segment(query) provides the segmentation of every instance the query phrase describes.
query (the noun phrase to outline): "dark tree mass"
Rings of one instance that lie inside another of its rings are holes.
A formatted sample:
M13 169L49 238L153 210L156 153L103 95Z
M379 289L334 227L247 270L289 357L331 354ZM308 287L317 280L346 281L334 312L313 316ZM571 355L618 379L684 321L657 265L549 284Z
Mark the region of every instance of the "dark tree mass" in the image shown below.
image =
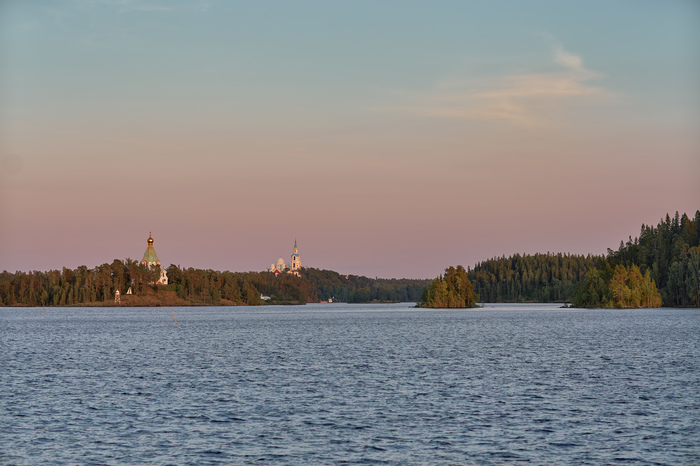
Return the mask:
M409 279L383 279L352 275L342 275L333 271L308 268L303 270L303 275L311 284L319 299L324 301L331 300L350 303L388 302L417 302L424 290L431 280Z
M475 291L483 302L564 302L570 299L574 292L586 278L586 274L590 269L603 262L603 256L556 254L548 254L523 255L517 254L510 257L496 258L479 263L467 275L473 284Z
M167 267L169 285L152 285L159 278L158 268L149 268L129 259L124 261L118 260L90 269L84 265L74 270L65 268L61 271L0 273L0 305L42 306L111 305L115 303L115 291L120 290L121 305L229 305L296 304L330 300L354 303L383 302L416 302L430 280L390 279L375 279L310 268L302 269L301 278L285 273L276 275L268 272L254 272L240 273L184 268L174 265ZM125 294L130 287L132 294Z
M648 269L643 276L640 269L637 265L627 266L617 264L613 270L607 263L602 271L595 268L590 270L585 283L577 290L572 299L573 306L580 307L632 308L649 307L661 307L662 303L661 297L657 287Z
M576 307L610 307L627 308L669 306L691 306L700 307L700 211L696 211L693 219L677 212L672 219L668 214L656 227L642 225L640 236L621 243L617 250L608 249L606 256L554 254L517 255L492 259L477 264L468 274L476 292L483 302L571 302Z
M606 256L555 254L516 255L487 260L466 271L462 266L446 268L445 275L432 280L383 279L341 274L331 271L303 267L300 277L284 273L255 272L239 273L188 268L172 265L167 268L169 285L153 285L159 278L159 269L146 267L131 259L117 260L89 269L85 266L45 272L0 272L0 306L61 306L114 304L116 289L121 291L121 305L224 305L299 304L329 300L352 303L389 302L418 302L423 306L440 308L471 307L477 299L483 302L570 302L577 307L617 307L700 306L700 210L692 219L685 214L665 217L656 227L642 225L640 236L621 243L617 250L608 249Z
M516 255L491 259L477 264L468 274L476 292L483 302L570 302L576 307L612 307L625 308L669 306L700 306L700 211L696 211L693 220L685 214L666 215L656 227L642 225L640 236L621 243L617 250L608 249L606 256L582 256L563 254Z
M654 307L661 305L672 307L689 306L700 307L700 211L696 211L693 219L678 213L672 218L667 214L656 227L642 225L639 237L621 243L617 251L609 249L604 263L591 271L583 287L579 289L572 299L572 304L583 307Z
M475 294L473 286L469 280L466 271L460 264L457 268L451 266L446 269L444 276L437 277L423 293L417 305L421 307L438 308L470 308L475 307L478 298Z

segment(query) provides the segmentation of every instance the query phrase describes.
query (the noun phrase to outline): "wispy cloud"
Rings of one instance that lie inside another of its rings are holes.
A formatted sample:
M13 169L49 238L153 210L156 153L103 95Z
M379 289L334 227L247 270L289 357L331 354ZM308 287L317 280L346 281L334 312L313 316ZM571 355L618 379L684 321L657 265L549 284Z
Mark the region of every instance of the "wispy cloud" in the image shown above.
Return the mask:
M548 66L557 68L544 72L521 72L495 76L472 78L450 78L437 83L433 91L402 96L411 103L402 105L380 108L380 110L435 117L502 122L526 125L545 125L552 121L555 113L583 98L604 95L606 90L589 83L604 76L599 73L588 69L584 66L582 58L567 51L562 46L556 46L553 50Z

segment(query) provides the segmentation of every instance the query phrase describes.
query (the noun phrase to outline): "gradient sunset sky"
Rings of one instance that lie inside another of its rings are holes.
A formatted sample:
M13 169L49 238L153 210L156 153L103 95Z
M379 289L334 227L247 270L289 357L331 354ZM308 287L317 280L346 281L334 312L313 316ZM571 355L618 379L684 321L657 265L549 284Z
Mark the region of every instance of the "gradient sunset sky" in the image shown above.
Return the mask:
M116 258L141 260L150 231L162 265L237 271L262 271L280 256L288 260L296 238L304 266L375 277L433 278L451 264L469 266L495 256L537 252L602 253L639 232L642 223L655 225L667 213L700 210L700 2L692 0L542 1L325 1L5 0L0 3L0 270L44 270L85 265L91 268Z

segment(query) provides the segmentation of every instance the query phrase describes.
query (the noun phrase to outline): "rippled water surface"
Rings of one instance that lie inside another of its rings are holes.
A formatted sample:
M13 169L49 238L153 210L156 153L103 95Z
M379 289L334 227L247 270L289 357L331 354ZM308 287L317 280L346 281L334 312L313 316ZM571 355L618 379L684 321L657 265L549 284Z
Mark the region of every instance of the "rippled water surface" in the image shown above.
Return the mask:
M564 310L548 305L492 306L485 309L458 311L424 311L404 305L352 305L333 304L292 307L172 308L178 326L167 308L0 308L0 464L160 464L289 463L490 464L525 462L536 464L700 464L700 310Z

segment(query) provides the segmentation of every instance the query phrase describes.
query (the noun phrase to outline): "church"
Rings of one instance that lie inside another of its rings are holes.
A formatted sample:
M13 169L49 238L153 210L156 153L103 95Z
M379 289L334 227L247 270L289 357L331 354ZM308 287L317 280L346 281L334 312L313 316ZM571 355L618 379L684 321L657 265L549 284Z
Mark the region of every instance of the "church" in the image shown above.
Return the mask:
M152 237L151 233L149 233L149 237L147 241L148 245L143 257L141 264L149 268L160 268L161 264L160 260L158 259L157 255L153 246L154 241ZM160 269L160 276L159 280L155 282L155 284L162 285L167 285L168 283L167 271L164 269Z
M301 262L296 240L295 241L293 251L291 257L291 264L286 264L283 258L279 257L276 263L271 264L267 271L275 274L276 276L285 271L294 275L300 277Z

